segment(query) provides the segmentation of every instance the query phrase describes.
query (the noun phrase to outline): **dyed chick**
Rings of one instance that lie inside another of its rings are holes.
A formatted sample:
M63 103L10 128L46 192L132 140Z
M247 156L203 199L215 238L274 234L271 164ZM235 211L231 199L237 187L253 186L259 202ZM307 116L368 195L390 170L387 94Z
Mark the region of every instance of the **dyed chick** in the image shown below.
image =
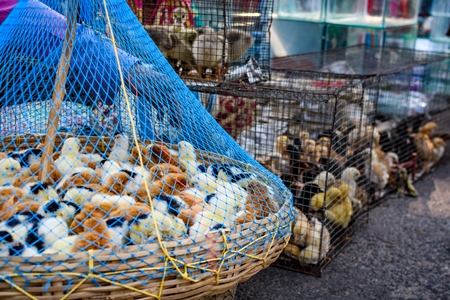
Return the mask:
M54 199L58 200L59 196L55 189L46 183L44 182L33 182L25 185L22 189L24 192L24 201L37 201L42 204L44 204Z

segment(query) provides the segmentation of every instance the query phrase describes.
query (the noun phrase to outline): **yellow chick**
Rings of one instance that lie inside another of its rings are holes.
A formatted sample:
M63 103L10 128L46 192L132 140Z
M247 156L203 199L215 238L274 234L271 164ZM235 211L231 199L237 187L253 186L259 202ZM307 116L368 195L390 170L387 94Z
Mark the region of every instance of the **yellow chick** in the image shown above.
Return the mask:
M306 241L307 247L305 248L299 253L298 258L299 262L303 265L312 264L316 264L323 258L329 250L330 244L330 234L327 228L316 218L312 218L311 220L309 233L308 233Z
M333 205L337 202L339 201L341 192L339 189L333 186L327 190L326 197L327 206L329 206Z
M353 214L353 209L351 201L348 197L350 190L349 186L347 184L343 184L339 189L339 195L337 198L329 199L332 201L327 201L327 209L325 213L326 218L336 225L346 228L350 221Z
M284 248L282 253L287 256L292 258L296 260L298 260L298 258L300 251L299 247L293 244L289 243L288 243L285 248Z
M319 194L315 194L311 199L311 209L317 210L322 209L324 205L325 195L324 193L317 193Z
M306 237L309 231L310 227L307 217L298 209L296 207L295 209L297 213L295 222L292 229L292 234L289 242L297 246L302 247L306 246Z

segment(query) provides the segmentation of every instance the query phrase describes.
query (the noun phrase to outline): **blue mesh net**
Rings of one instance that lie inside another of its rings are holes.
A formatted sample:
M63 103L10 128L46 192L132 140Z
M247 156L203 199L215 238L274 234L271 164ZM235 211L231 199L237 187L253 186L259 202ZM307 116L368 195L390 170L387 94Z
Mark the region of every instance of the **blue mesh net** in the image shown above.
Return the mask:
M293 217L290 193L276 176L267 171L242 150L208 113L186 87L141 26L125 0L86 0L70 1L48 0L20 0L0 26L0 97L1 135L4 148L0 162L1 177L0 270L6 288L15 287L13 294L74 296L83 283L90 287L115 285L141 295L158 297L165 293L159 284L164 276L167 281L182 278L189 282L215 277L220 281L226 269L238 269L251 261L264 261L290 234L289 224ZM29 289L27 281L38 278L42 289ZM55 288L54 283L58 279L63 285Z

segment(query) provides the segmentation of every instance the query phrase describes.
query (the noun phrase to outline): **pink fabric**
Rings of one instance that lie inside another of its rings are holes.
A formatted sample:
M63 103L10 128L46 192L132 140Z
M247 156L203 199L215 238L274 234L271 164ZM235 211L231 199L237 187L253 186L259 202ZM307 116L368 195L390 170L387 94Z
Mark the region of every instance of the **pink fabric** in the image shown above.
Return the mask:
M0 26L15 6L17 4L18 0L0 0Z

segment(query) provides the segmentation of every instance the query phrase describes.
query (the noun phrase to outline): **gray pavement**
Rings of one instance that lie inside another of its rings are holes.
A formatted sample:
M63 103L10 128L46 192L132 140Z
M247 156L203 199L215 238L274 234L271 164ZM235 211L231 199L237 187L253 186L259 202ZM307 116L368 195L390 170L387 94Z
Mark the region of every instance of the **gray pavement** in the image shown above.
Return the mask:
M361 228L349 244L328 266L323 272L323 277L319 278L274 267L263 270L246 282L239 285L235 296L236 300L293 299L450 299L450 149L447 149L446 154L433 173L420 179L415 185L420 194L419 198L399 198L391 195L384 203L370 211L369 223Z

